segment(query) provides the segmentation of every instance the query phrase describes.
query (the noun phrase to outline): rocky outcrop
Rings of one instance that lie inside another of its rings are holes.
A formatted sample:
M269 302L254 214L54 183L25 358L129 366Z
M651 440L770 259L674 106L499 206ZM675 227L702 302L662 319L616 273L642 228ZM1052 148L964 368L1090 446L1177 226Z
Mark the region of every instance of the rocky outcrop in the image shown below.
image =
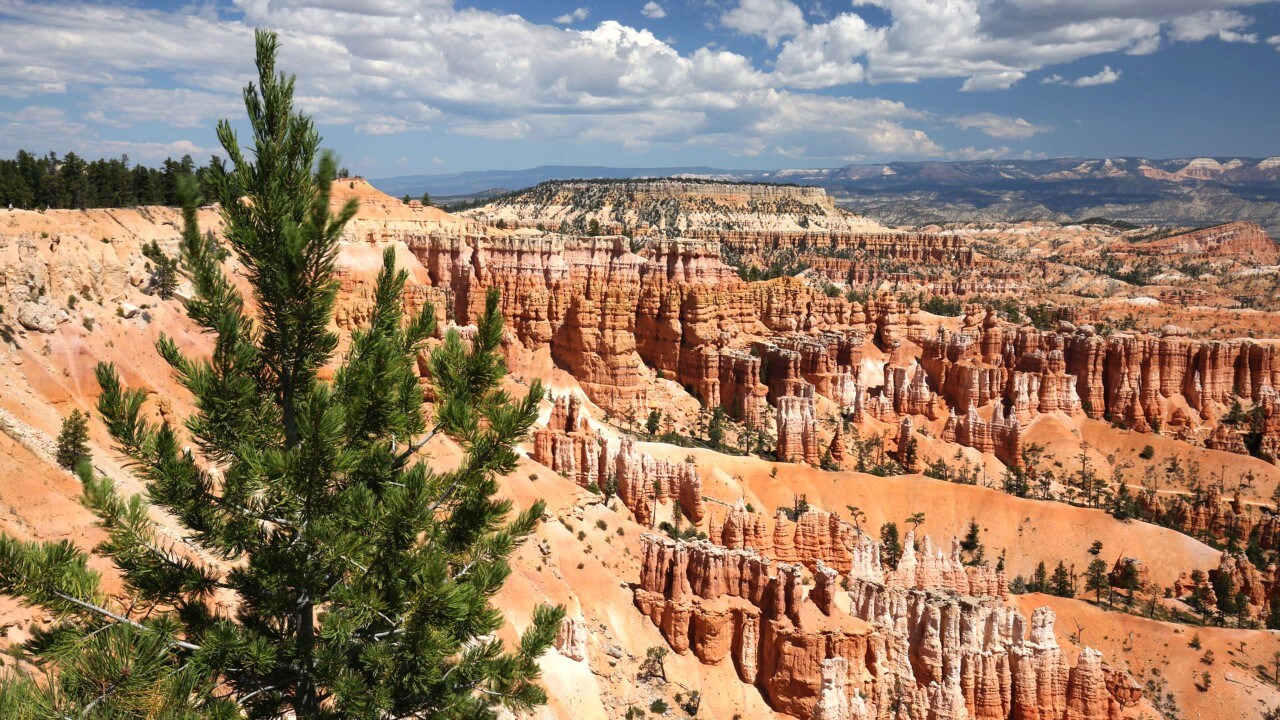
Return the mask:
M1247 610L1253 618L1266 618L1273 601L1280 600L1280 568L1272 564L1263 571L1257 568L1244 553L1224 553L1217 568L1209 571L1208 582L1212 588L1229 588L1235 596L1232 600L1243 600L1248 606ZM1224 599L1214 594L1212 606L1216 607Z
M1047 720L1117 720L1124 703L1135 702L1134 687L1102 664L1100 654L1086 648L1073 669L1053 634L1054 615L1047 607L1037 610L1030 621L996 597L963 596L940 587L910 589L879 582L876 569L858 563L844 576L824 563L814 563L812 590L806 594L803 566L770 560L751 550L722 548L706 541L678 542L645 534L642 538L643 562L635 602L677 653L692 653L704 663L731 662L742 681L758 687L775 711L802 718L886 718L890 707L900 707L907 717L1000 720L1013 717ZM944 573L935 577L944 584L957 581ZM934 577L916 575L922 583Z
M681 512L693 522L699 522L705 513L700 480L693 463L660 460L640 451L631 437L622 438L615 450L600 434L591 429L577 398L561 396L555 402L547 425L534 432L533 459L583 487L605 488L611 482L616 483L617 494L641 524L649 524L654 520L655 504L678 499Z
M884 582L887 587L911 590L943 591L970 596L1008 597L1008 586L1003 571L997 571L985 564L976 566L964 565L959 538L952 538L949 554L934 549L930 537L924 536L917 551L914 532L909 530L903 544L903 552L896 569L885 573Z
M942 439L947 442L954 442L977 449L985 453L993 453L1004 462L1013 467L1020 467L1022 460L1022 432L1020 423L1013 413L1006 414L1003 406L997 402L993 407L991 420L982 418L975 406L971 405L963 416L958 416L952 411L947 420L942 433Z
M817 419L814 407L813 389L811 385L806 385L800 391L804 394L783 396L778 399L776 424L777 428L777 459L783 462L803 462L813 465L819 464L820 456Z
M548 467L582 487L593 485L602 487L608 475L609 456L604 438L591 429L581 410L581 401L575 396L560 396L555 400L548 425L535 431L533 455L534 460Z
M574 661L583 662L587 657L587 636L588 632L585 623L580 619L572 618L565 618L558 630L553 645L560 654Z
M678 500L683 514L695 523L701 521L705 512L700 479L692 462L673 462L663 459L656 459L638 450L632 438L622 438L614 463L619 496L635 516L638 523L649 524L653 521L654 502L662 503L670 499Z
M1125 250L1133 254L1159 256L1186 255L1216 258L1237 258L1258 264L1274 264L1280 257L1280 246L1269 236L1264 228L1252 222L1243 221L1228 223L1145 242L1128 245Z
M1249 340L1203 341L1190 338L1174 327L1157 337L1126 335L1099 336L1087 327L1067 326L1054 331L1007 327L988 312L969 307L962 330L952 333L942 331L922 341L921 363L948 406L955 412L1001 404L1022 424L1038 414L1056 412L1074 415L1084 412L1097 419L1107 418L1142 432L1190 420L1181 411L1185 405L1197 413L1201 422L1213 423L1235 401L1258 404L1266 421L1258 445L1280 447L1280 414L1273 410L1280 373L1276 346ZM1242 444L1220 433L1212 440L1238 450Z

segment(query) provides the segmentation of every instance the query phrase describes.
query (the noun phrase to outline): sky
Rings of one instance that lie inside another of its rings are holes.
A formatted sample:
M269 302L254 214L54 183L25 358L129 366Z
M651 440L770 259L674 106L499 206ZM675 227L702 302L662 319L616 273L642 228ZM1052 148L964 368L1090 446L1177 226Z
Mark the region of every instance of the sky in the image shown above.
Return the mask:
M569 164L636 167L707 166L734 169L810 168L886 161L1113 156L1173 157L1280 156L1280 2L1246 0L519 0L0 0L0 157L23 148L148 162L189 153L199 161L218 151L213 124L225 117L243 129L242 87L252 78L253 28L273 28L282 35L281 68L296 75L298 101L351 172L376 177Z

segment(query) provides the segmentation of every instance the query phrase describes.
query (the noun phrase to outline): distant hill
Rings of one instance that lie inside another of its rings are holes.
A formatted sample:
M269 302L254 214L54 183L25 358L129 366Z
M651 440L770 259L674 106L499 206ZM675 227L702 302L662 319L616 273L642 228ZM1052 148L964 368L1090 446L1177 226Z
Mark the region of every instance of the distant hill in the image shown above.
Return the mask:
M735 171L702 167L632 168L545 166L526 170L469 172L449 175L423 175L373 180L374 185L392 195L472 196L497 190L518 190L547 180L658 177L682 177L803 184L822 187L845 207L891 225L918 225L949 221L1077 220L1088 217L1103 217L1136 223L1196 226L1240 220L1256 221L1274 235L1280 234L1280 158L1195 158L1155 159L1127 158L972 161L960 162L900 162L854 165L836 168Z
M522 170L471 171L451 174L423 175L412 175L370 180L374 186L393 197L408 194L416 198L426 191L433 196L469 196L494 191L512 191L527 188L549 180L592 179L624 179L654 177L661 178L687 174L724 176L730 180L728 171L700 167L620 168L597 166L541 166Z

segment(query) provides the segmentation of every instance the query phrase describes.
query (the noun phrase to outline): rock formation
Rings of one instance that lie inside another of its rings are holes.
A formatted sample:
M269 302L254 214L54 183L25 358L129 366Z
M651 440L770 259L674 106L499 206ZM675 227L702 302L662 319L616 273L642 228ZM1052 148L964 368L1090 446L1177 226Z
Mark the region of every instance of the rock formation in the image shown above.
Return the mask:
M813 465L818 464L820 457L817 421L814 408L813 387L806 384L800 391L804 394L783 396L778 399L777 412L777 459L784 462L804 462Z
M533 459L581 486L602 489L613 480L619 497L641 524L649 525L654 519L655 504L678 499L683 514L694 522L701 521L704 511L700 478L693 463L660 460L639 451L632 437L623 438L616 449L590 427L576 398L561 396L554 403L548 425L534 432Z
M1012 717L1051 720L1118 720L1123 702L1134 702L1133 684L1117 682L1095 651L1086 648L1073 669L1054 638L1052 610L1041 608L1028 620L997 597L964 596L948 589L959 577L940 564L938 573L912 572L916 585L937 582L933 587L906 588L877 581L877 571L860 564L842 579L824 563L815 563L814 590L804 593L803 566L770 560L751 550L723 548L706 541L679 542L645 534L640 584L634 595L637 607L655 623L676 653L691 653L707 664L729 659L743 681L757 686L777 711L797 717L884 718L890 707L901 706L911 717L1001 719ZM1113 694L1111 688L1124 689L1123 698Z

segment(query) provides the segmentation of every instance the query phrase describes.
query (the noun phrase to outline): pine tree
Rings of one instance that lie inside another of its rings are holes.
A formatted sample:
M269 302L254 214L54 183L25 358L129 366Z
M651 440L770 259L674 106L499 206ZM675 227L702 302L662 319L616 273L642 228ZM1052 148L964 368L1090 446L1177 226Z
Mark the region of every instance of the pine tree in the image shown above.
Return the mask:
M882 561L892 569L896 569L903 552L898 526L893 522L888 522L883 525L880 532L883 548Z
M151 270L150 289L163 299L169 299L176 290L178 283L178 260L165 253L154 240L142 247L143 255L148 258L152 265Z
M971 519L968 531L965 537L961 542L961 550L968 555L965 564L973 566L982 565L985 561L985 548L980 538L981 529L975 519Z
M1059 561L1054 570L1050 583L1049 591L1054 595L1061 597L1072 597L1074 594L1073 590L1074 580L1063 561Z
M75 469L81 462L90 459L88 444L88 415L77 408L63 420L57 440L56 460L61 467L68 469Z
M1032 582L1028 585L1028 589L1033 592L1046 592L1049 586L1047 569L1043 561L1038 563L1034 572Z
M83 464L84 500L109 535L99 551L113 559L125 582L125 599L106 597L86 554L69 543L25 543L0 535L0 592L46 608L64 620L27 643L27 652L57 668L56 680L41 689L20 678L0 683L0 690L58 717L353 717L492 718L501 707L521 712L544 702L536 659L552 643L564 609L539 606L513 652L495 637L504 620L489 601L510 575L509 555L535 529L545 505L538 501L511 519L512 503L495 498L498 477L515 469L514 448L533 424L543 390L536 381L522 400L497 389L506 372L499 350L503 326L496 292L491 292L469 348L453 329L428 358L436 403L432 428L423 413L415 359L437 324L431 309L405 319L401 299L407 276L385 252L368 327L353 333L347 357L329 383L318 376L339 344L330 327L337 287L334 271L339 235L356 210L354 201L333 214L328 190L337 166L328 154L317 161L319 138L309 118L293 110L293 79L275 72L276 35L260 31L256 37L259 84L244 91L254 142L248 157L226 121L217 132L231 163L210 184L222 208L225 237L252 285L255 314L223 270L221 247L197 227L195 181L182 181L182 257L196 293L187 306L191 319L213 336L212 357L190 359L167 337L157 347L196 402L184 430L145 419L145 390L124 388L113 365L99 365L100 411L113 438L147 484L148 498L122 496ZM417 452L440 432L454 439L465 452L454 468L427 467ZM165 543L152 520L147 501L175 517L200 554Z
M650 411L646 421L646 431L651 436L656 436L659 430L662 418L662 412L655 408Z
M1097 602L1101 605L1101 592L1109 589L1109 582L1107 564L1102 558L1095 557L1088 566L1086 573L1086 590L1095 591Z

